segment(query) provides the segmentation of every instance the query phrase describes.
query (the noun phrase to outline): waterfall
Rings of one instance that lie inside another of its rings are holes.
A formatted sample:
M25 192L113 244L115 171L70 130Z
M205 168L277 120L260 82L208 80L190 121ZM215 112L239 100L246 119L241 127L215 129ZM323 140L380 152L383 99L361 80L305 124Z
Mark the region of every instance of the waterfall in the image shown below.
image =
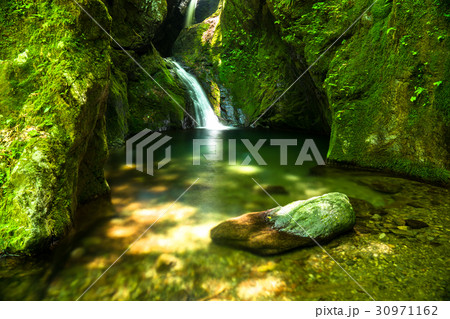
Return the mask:
M186 16L185 27L187 28L193 25L195 21L195 13L198 1L199 0L191 0L189 4L187 9Z
M197 79L192 75L187 72L175 61L171 60L175 68L177 74L185 85L194 104L195 112L195 119L200 127L204 128L213 129L222 129L227 128L220 123L218 118L214 112L212 107L205 93Z

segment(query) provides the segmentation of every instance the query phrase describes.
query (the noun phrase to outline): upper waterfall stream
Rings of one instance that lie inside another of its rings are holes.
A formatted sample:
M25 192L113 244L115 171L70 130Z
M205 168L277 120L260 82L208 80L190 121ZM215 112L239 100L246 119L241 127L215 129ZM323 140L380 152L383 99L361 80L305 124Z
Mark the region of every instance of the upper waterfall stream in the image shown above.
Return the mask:
M198 0L191 0L188 6L186 14L185 27L187 28L191 26L195 23L195 13L198 2Z
M221 124L218 118L214 112L212 106L209 101L203 89L198 81L195 77L184 70L182 66L175 61L170 60L173 64L175 68L174 69L177 74L185 85L193 102L195 111L195 119L199 127L203 128L212 129L223 129L226 127Z

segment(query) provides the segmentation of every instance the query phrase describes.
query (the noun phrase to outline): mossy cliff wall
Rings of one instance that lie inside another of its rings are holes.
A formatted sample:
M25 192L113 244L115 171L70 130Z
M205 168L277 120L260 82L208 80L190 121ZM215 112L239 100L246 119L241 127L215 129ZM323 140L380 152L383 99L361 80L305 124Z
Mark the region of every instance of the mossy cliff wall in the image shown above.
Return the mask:
M331 127L331 142L327 160L365 167L381 169L442 183L448 183L450 162L449 150L450 42L448 36L450 11L448 2L437 0L416 1L394 0L379 0L364 15L360 15L373 4L372 0L320 1L258 0L246 1L224 0L219 11L209 19L183 32L175 46L175 54L194 70L212 89L211 100L220 95L213 89L222 85L229 88L235 105L244 109L250 123L262 113L280 93L289 86L306 67L310 65L337 40L334 46L322 56L306 75L259 122L273 126L291 126L309 130L319 130L329 123ZM340 39L345 30L361 16L360 20ZM207 72L211 65L218 76Z
M409 1L401 0L391 1L379 0L343 38L311 71L317 85L326 92L333 117L331 143L328 155L329 160L383 169L435 181L448 182L450 162L449 149L449 91L450 41L448 37L450 8L448 2L431 0L421 1ZM357 1L336 1L300 3L290 6L277 1L269 1L271 9L279 22L281 33L285 41L298 50L302 50L308 64L313 63L319 53L323 51L374 2L361 0Z
M0 117L0 253L36 253L67 234L70 229L78 203L109 193L109 188L104 178L103 167L108 155L108 145L121 144L128 133L145 128L182 127L184 114L175 104L91 19L72 1L41 1L9 0L0 2ZM166 17L167 3L161 0L150 1L124 0L115 1L79 0L80 5L132 55L152 77L158 81L181 105L185 105L185 93L152 45L153 38Z
M48 246L52 241L65 235L70 227L78 200L87 200L108 192L108 186L103 176L103 164L107 156L104 114L106 107L110 71L109 42L107 37L74 3L66 1L2 1L0 5L0 31L2 40L0 46L0 187L0 252L33 252ZM100 0L79 1L90 12L106 27L110 27L111 19L104 4Z

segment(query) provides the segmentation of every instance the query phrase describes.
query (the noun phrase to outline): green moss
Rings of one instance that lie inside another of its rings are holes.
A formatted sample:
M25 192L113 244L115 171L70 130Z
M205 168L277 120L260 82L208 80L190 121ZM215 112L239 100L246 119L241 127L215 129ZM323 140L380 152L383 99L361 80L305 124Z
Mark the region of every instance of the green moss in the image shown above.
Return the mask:
M410 175L428 180L441 182L448 178L449 157L447 145L449 118L449 82L449 42L447 38L449 6L438 1L378 1L369 11L361 15L373 2L369 0L347 1L255 1L244 4L226 0L221 11L210 19L183 32L175 47L175 52L206 83L219 83L230 89L235 104L244 110L250 123L264 112L267 106L287 88L306 65L314 65L300 85L292 88L260 122L273 127L288 126L312 130L317 129L325 120L332 124L331 140L328 159ZM352 29L346 29L360 17ZM212 63L214 72L208 71Z
M109 41L105 34L73 3L62 1L5 1L0 4L1 38L7 39L0 47L0 91L1 105L0 133L2 137L0 144L2 164L0 170L2 191L0 195L0 251L27 253L32 253L44 248L54 239L62 237L70 227L77 202L78 173L90 141L102 137L93 135L98 119L102 117L106 103L106 93L110 60L107 51ZM91 14L95 15L103 26L108 27L111 21L103 2L98 0L79 1ZM99 158L102 150L89 150ZM92 179L92 184L99 182Z
M110 147L116 147L124 144L126 136L136 133L145 128L149 128L153 130L162 130L172 128L182 128L185 115L178 104L185 108L185 93L180 84L168 68L164 60L153 46L153 42L156 36L161 37L157 32L167 15L167 1L161 0L133 1L125 0L120 0L108 3L108 9L114 21L112 28L112 35L142 67L144 71L126 54L117 46L113 43L112 57L113 61L111 88L108 100L107 121L107 134ZM171 97L175 99L175 103Z
M185 92L181 85L169 70L166 61L161 57L154 47L151 53L139 57L139 63L153 76L151 78L140 70L136 70L133 80L128 82L128 99L130 107L129 128L131 132L138 132L145 128L156 130L163 128L181 128L185 115L183 109L187 109L185 99L186 97Z
M161 24L167 16L168 9L166 0L116 0L114 1L104 1L107 3L109 12L114 21L112 28L112 34L117 41L125 48L130 51L136 51L145 52L148 48L152 40L156 35Z
M122 144L128 132L128 124L127 120L130 115L128 98L127 83L128 82L127 75L118 68L114 66L112 69L111 80L109 89L108 104L106 115L107 121L106 125L107 127L107 136L109 145L113 146L117 146Z
M448 29L448 19L443 18L444 4L434 1L378 1L372 9L362 16L360 21L316 63L310 72L317 86L325 90L333 116L332 132L328 159L337 162L352 163L356 165L391 171L433 181L448 183L449 156L445 142L448 129L448 88L445 83L448 73L448 43L444 35ZM287 5L279 2L270 1L284 40L299 51L303 51L308 64L313 63L372 2L362 1L350 1L304 2Z

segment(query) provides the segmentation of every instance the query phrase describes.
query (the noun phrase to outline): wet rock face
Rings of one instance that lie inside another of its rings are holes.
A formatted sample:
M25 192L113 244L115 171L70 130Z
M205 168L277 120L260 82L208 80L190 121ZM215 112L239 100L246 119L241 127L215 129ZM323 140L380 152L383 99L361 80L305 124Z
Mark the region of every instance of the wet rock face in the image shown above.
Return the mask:
M218 8L220 0L199 0L198 3L195 16L196 16L196 21L200 22L204 20L210 16L214 13L215 13Z
M266 211L246 214L223 222L212 229L210 235L213 242L246 250L262 255L269 255L281 253L295 248L313 245L314 241L310 237L319 242L326 242L343 233L352 229L356 220L355 214L347 196L341 193L331 193L322 196L292 203L283 207L273 209Z
M167 57L172 55L172 47L177 38L184 27L185 21L185 13L190 0L167 0L167 16L163 23L159 27L152 41L155 46L162 56Z

